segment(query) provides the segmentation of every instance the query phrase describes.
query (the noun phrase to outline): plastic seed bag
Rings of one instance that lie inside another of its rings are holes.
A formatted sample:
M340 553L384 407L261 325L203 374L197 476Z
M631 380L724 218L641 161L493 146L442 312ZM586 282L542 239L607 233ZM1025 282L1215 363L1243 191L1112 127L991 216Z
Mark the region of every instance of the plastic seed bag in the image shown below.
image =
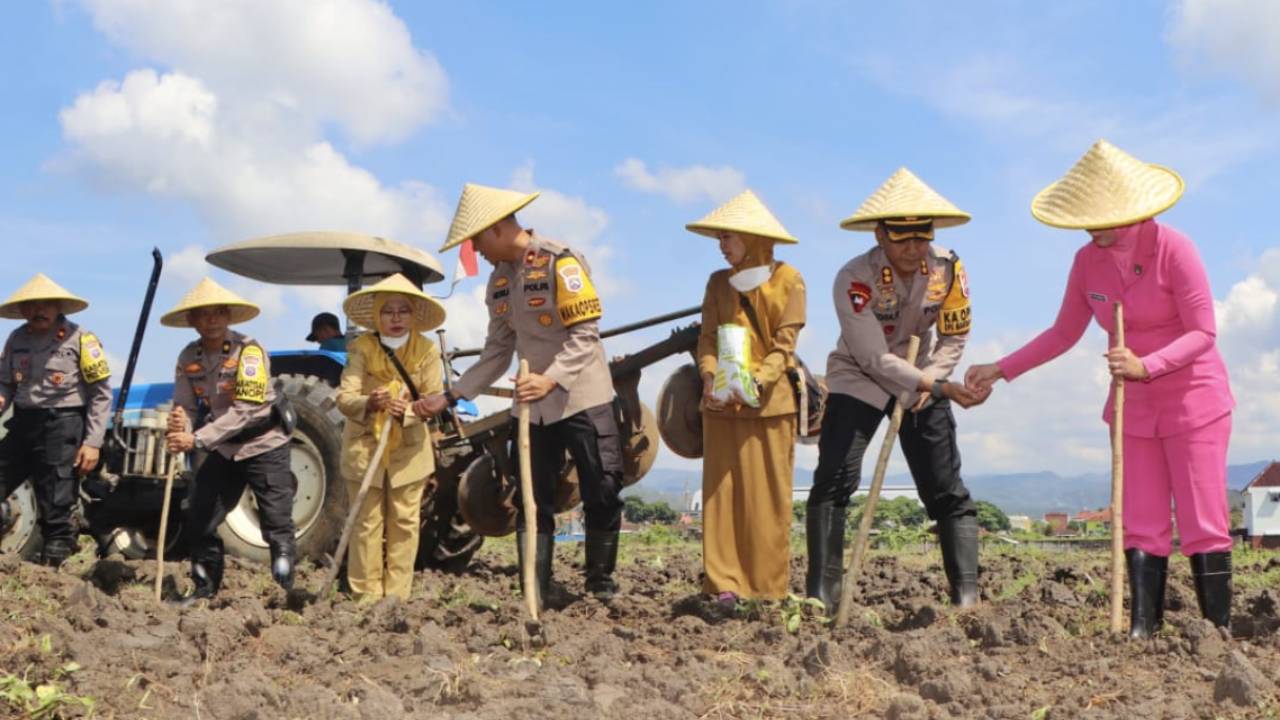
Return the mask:
M758 409L760 403L754 378L750 370L750 334L745 327L735 324L722 324L717 330L717 341L718 361L713 383L712 394L717 401L736 403Z

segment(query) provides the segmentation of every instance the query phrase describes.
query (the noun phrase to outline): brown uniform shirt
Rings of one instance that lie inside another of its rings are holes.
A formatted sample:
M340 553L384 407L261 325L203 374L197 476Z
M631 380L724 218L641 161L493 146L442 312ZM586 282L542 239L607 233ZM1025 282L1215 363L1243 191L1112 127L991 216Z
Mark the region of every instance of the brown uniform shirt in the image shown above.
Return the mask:
M237 461L252 457L286 443L289 439L281 427L274 427L257 437L244 442L237 442L231 439L249 423L269 417L276 392L270 379L269 360L260 345L252 338L229 330L221 347L216 353L206 353L198 339L185 347L180 353L175 371L174 403L185 409L189 422L193 423L203 414L207 413L204 424L194 433L205 448Z
M105 353L97 337L61 316L49 333L32 334L25 323L11 333L0 356L0 396L20 409L86 407L84 445L97 448L102 446L110 414L111 390Z
M920 398L917 389L923 376L931 381L948 378L962 355L970 327L969 289L963 266L952 252L933 244L919 271L903 278L891 265L880 246L850 261L837 273L832 295L841 332L835 350L828 357L826 380L830 392L849 395L876 407L884 407L892 395L909 408ZM915 366L904 361L911 335L919 335L921 343ZM934 344L935 326L939 337Z
M590 268L582 257L562 244L531 233L530 247L521 261L499 263L490 276L485 294L490 321L482 355L454 385L454 394L471 400L509 370L513 351L529 361L530 372L548 375L558 386L530 407L531 423L548 424L613 400L612 380L599 335L598 320L602 313L600 301L590 280Z

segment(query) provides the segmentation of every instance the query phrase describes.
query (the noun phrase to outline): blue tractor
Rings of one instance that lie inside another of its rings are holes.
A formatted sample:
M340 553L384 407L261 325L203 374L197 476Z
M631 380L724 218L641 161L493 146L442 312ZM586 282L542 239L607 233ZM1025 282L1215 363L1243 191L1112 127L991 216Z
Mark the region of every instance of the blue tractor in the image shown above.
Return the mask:
M100 466L82 484L80 508L83 528L97 540L100 553L119 552L134 559L152 555L158 534L164 479L175 459L164 448L164 419L171 406L173 383L131 384L161 267L159 251L121 385L116 394L113 421ZM418 566L462 570L486 536L501 536L514 531L514 473L507 451L511 420L505 411L472 420L433 423L437 470L424 493ZM288 397L298 416L291 442L292 467L297 483L293 513L300 556L322 563L334 549L349 505L339 471L343 418L335 404L336 389L346 360L345 353L322 350L285 350L270 353L276 389ZM250 240L217 249L205 258L213 265L233 273L270 284L344 286L349 291L399 272L420 286L445 279L438 262L431 254L385 238L346 232L304 232ZM668 339L611 363L618 397L617 411L624 438L626 484L637 482L652 466L660 440L653 412L636 397L641 369L666 357L694 350L697 325L677 330ZM254 561L269 562L269 550L261 536L253 494L246 491L219 531L229 553ZM0 549L33 557L40 549L34 497L26 483L9 498L17 521L0 540ZM557 502L557 511L569 510L579 503L576 478L568 462ZM601 333L606 337L663 323L698 312L696 307ZM166 555L179 553L181 511L170 512ZM479 354L479 350L448 350L440 333L446 377L452 377L451 359ZM180 508L192 475L185 469L175 483L173 508ZM490 394L509 397L509 391L491 387Z

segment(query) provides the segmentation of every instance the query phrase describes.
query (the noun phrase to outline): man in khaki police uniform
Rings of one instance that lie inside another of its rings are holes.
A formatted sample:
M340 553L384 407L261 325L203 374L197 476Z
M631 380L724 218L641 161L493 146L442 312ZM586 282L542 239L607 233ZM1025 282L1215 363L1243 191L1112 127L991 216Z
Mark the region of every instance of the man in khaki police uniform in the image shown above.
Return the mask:
M530 403L533 482L537 508L536 570L543 599L550 588L554 525L555 492L567 450L577 470L586 523L586 587L595 597L608 600L618 590L613 578L621 516L622 462L621 445L613 405L613 384L597 328L602 311L585 259L567 247L520 226L513 215L539 195L466 184L442 252L471 239L477 251L494 266L485 294L490 319L483 353L446 394L426 401L426 410L434 413L460 398L473 399L510 368L513 351L529 361L530 375L516 384L516 399Z
M72 514L79 492L78 476L86 474L97 465L108 422L111 401L110 372L103 347L95 335L67 319L67 315L86 309L89 303L63 289L43 274L38 274L0 305L0 317L26 321L9 336L0 359L0 413L12 403L14 413L0 447L0 537L13 524L7 496L30 477L38 506L38 520L44 541L41 562L58 567L76 548Z
M229 325L246 321L260 314L258 307L205 278L160 320L164 326L194 328L200 336L181 351L175 371L174 409L169 418L167 439L170 452L197 452L195 484L189 493L183 527L184 541L191 555L194 590L185 601L214 596L219 591L223 572L223 544L216 531L248 485L255 495L263 538L270 548L273 578L288 591L292 586L296 556L292 511L294 481L291 471L288 422L276 408L267 354L254 339L229 329Z
M878 246L850 261L837 273L833 293L841 333L836 349L829 355L826 378L830 393L819 442L819 460L808 502L806 521L809 563L806 591L833 609L840 596L845 512L859 481L863 454L882 418L899 402L911 408L901 426L900 441L919 494L930 518L936 521L953 604L967 607L978 602L976 509L962 480L951 401L967 408L986 399L948 380L962 353L970 327L969 291L963 266L954 253L932 244L935 228L960 225L970 218L903 167L841 224L842 229L874 231ZM911 335L920 336L920 350L914 366L904 360Z

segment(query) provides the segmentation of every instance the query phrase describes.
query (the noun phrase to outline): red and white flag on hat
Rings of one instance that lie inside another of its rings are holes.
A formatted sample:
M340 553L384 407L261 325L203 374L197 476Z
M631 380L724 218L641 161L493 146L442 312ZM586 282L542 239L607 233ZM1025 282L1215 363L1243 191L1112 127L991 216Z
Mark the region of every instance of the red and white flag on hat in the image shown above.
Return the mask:
M477 276L479 272L478 258L472 242L469 238L461 244L451 286L451 291L458 283L467 278Z

